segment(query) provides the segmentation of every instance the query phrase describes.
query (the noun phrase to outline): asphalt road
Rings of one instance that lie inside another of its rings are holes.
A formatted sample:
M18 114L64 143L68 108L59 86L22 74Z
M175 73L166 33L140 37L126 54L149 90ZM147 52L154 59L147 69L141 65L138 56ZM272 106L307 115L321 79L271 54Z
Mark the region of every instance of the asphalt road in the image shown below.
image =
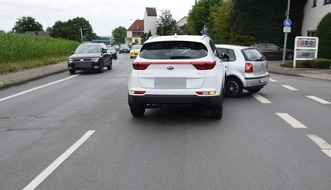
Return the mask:
M244 93L242 98L225 100L222 120L212 120L208 110L186 107L182 108L172 107L147 110L144 118L136 119L131 116L127 102L127 84L132 62L127 54L120 54L118 59L113 61L113 70L102 73L79 73L73 76L66 72L54 75L0 91L0 190L35 189L74 189L155 190L202 190L217 189L234 190L261 189L276 190L282 189L301 190L331 190L331 167L331 83L327 81L271 74L271 82L257 94Z

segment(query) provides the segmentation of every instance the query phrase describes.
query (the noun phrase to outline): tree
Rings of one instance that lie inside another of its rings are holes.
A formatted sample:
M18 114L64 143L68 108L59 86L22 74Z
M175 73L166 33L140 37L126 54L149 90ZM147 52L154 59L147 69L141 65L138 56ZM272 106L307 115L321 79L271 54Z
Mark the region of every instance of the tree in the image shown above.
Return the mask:
M318 54L319 52L319 57L325 58L327 59L331 59L330 46L331 48L331 35L330 37L331 31L331 13L328 13L320 22L317 27L316 33L315 34L319 39L319 49Z
M232 7L232 0L228 0L216 6L215 7L211 13L210 17L211 23L209 30L209 34L212 39L213 39L215 43L221 43L226 44L230 43L231 35L230 30L229 19L229 15L231 11Z
M151 31L147 32L149 33L143 33L141 37L141 41L142 45L146 40L148 40L149 37L152 36Z
M125 42L125 38L127 34L127 29L125 27L121 26L120 26L116 28L112 31L112 35L113 37L115 42L113 43L116 44L124 44Z
M187 33L195 35L199 35L205 26L208 28L212 27L212 25L210 19L212 19L212 17L210 17L210 15L215 6L219 5L224 1L222 0L199 0L193 5L191 10L190 11L188 16L186 29Z
M252 0L233 0L233 7L230 14L231 37L232 43L237 44L247 45L251 45L255 42L270 42L278 44L282 44L284 35L283 30L283 21L285 18L285 14L284 14L287 9L287 4L288 0L274 0L270 1ZM301 30L303 14L303 10L307 0L292 0L290 8L290 17L293 22L289 36L289 45L293 47L295 36L301 35Z
M178 29L176 22L177 21L172 18L172 13L171 15L170 10L163 10L161 15L158 20L157 27L157 34L160 35L171 35L175 34L178 30Z
M62 38L70 40L72 40L80 42L81 40L81 33L80 33L82 30L83 40L84 41L90 41L98 38L96 34L93 31L93 29L89 22L84 18L80 17L76 17L65 22L59 21L56 22L51 29L51 36L57 38Z
M17 22L15 24L12 30L15 33L22 33L22 34L26 32L27 31L43 31L43 29L42 25L33 18L34 17L28 16L24 16L20 18L19 18Z

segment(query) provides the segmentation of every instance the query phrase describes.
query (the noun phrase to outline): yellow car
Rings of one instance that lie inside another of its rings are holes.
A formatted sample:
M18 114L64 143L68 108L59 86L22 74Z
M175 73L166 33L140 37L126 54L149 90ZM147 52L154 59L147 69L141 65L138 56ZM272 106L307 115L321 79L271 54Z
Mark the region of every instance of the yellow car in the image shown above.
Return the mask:
M133 45L130 51L130 58L136 58L139 53L142 46L143 45Z

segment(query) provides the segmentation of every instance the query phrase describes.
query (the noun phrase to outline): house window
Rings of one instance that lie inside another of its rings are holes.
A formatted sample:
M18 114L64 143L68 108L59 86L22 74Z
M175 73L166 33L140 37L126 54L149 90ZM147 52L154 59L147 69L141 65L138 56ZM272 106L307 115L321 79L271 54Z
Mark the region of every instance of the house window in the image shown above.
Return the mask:
M311 7L316 7L317 0L313 0L313 6Z
M307 36L313 37L314 35L315 37L315 31L307 31Z
M331 4L331 0L325 0L324 4Z

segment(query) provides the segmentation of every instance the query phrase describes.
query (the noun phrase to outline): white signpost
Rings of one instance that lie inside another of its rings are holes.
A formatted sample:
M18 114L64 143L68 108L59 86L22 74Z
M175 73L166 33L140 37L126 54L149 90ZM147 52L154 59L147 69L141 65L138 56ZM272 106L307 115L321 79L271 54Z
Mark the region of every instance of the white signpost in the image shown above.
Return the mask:
M296 65L296 61L299 60L311 60L317 58L318 50L318 45L319 41L318 37L313 37L297 36L295 39L295 46L294 53L293 66L295 69Z

